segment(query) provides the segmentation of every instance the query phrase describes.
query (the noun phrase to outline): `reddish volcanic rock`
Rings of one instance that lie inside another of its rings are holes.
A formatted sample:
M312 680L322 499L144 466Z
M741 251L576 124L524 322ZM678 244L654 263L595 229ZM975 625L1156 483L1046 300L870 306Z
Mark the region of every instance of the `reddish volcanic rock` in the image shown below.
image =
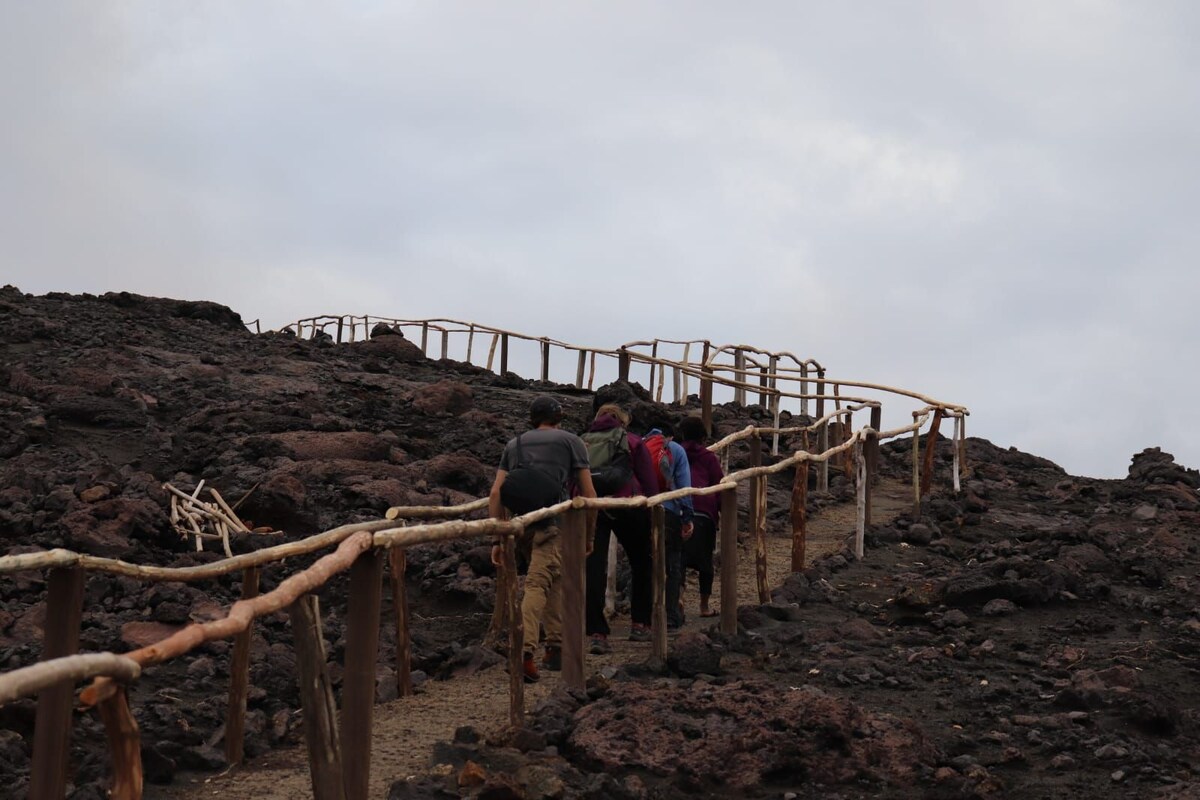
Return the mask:
M630 683L616 684L606 697L579 710L569 745L601 770L647 770L662 775L675 774L691 785L712 783L743 790L758 786L766 776L793 772L817 783L837 784L868 777L894 784L911 784L920 765L934 765L938 754L915 723L888 715L869 712L850 702L809 686L790 689L764 683L740 682L723 686L695 683L689 688L665 689Z

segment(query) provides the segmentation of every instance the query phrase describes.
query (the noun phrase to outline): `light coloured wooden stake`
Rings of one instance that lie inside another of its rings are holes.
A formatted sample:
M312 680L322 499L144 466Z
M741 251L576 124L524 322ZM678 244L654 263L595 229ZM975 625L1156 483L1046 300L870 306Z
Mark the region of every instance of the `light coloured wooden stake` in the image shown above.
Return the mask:
M857 440L854 446L854 458L857 469L857 501L856 505L857 513L857 520L855 540L855 557L860 560L864 557L865 549L866 499L867 488L866 463L863 451L862 440Z

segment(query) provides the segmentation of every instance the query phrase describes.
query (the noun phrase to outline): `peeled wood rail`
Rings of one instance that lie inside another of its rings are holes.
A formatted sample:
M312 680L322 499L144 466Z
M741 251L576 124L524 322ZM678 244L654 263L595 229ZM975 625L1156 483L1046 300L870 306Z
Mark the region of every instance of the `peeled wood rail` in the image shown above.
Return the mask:
M632 349L647 343L631 343L615 353L626 378L632 362L648 364L652 379L671 367L685 387L688 375L700 378L704 416L711 422L713 384L732 387L742 403L750 389L773 411L775 426L747 428L725 437L709 449L726 453L738 441L749 441L752 467L728 475L721 484L701 489L685 488L650 497L577 499L509 521L460 519L407 526L407 521L456 518L486 510L486 498L453 507L400 507L389 510L388 519L339 527L315 536L204 565L178 568L145 566L58 550L0 558L0 573L50 568L50 613L43 663L0 675L0 699L40 693L30 797L62 797L69 746L71 687L76 680L95 678L81 698L99 707L113 753L114 797L140 797L141 779L137 733L121 683L135 679L143 667L177 657L215 638L235 638L227 731L226 753L232 764L241 758L250 625L257 616L288 608L294 621L314 794L318 797L365 797L378 636L382 549L390 549L392 594L398 617L397 678L401 695L410 693L407 610L403 607L405 548L423 543L481 536L498 538L508 561L517 535L529 524L562 513L564 576L564 683L582 688L584 676L583 629L584 515L588 509L650 507L661 522L661 503L688 495L721 494L722 587L720 628L729 633L736 632L737 484L749 480L757 597L767 598L765 532L767 475L795 468L791 505L793 570L805 566L805 513L809 464L818 463L818 490L828 488L828 464L835 459L857 485L857 518L853 551L861 559L865 527L870 521L870 485L877 471L879 441L912 432L914 502L928 491L937 436L928 435L924 463L920 459L918 432L932 417L931 434L945 415L955 419L954 486L957 492L965 462L965 407L932 402L913 414L913 424L880 432L880 403L870 399L840 395L840 386L858 386L928 401L916 393L860 382L829 382L817 363L740 345L715 348L703 341L702 362L689 362L687 342L683 362L657 358L658 339L647 356ZM88 569L153 581L197 581L244 570L243 597L222 620L188 626L159 643L119 656L104 654L77 655L83 576ZM334 706L319 635L320 617L311 593L335 574L351 570L351 616L340 724L332 723ZM511 723L520 725L524 711L519 665L520 635L515 581L508 581L503 599L510 619ZM336 550L282 582L274 591L257 596L259 569L266 564L336 546ZM780 397L816 400L818 419L806 427L781 428L778 423ZM776 453L781 436L803 436L804 448L770 466L761 465L761 439L769 434ZM490 331L489 368L499 340L502 372L507 365L508 333L470 324L467 332ZM665 614L654 614L653 657L666 658ZM550 344L571 347L544 337L520 337L540 342L545 380ZM871 424L851 432L853 413L868 408ZM581 349L576 382L581 384L585 353L591 353L593 377L596 351ZM799 394L779 388L779 380L800 380ZM662 581L655 588L656 608L663 609ZM445 357L450 328L439 327ZM724 352L734 353L731 366L716 360ZM422 342L426 345L430 321L423 321ZM814 435L820 452L807 452ZM780 359L791 359L797 367L781 367ZM807 393L807 381L815 383L816 394ZM837 432L833 446L829 442L831 425ZM766 354L767 373L758 359ZM825 414L829 399L836 408Z

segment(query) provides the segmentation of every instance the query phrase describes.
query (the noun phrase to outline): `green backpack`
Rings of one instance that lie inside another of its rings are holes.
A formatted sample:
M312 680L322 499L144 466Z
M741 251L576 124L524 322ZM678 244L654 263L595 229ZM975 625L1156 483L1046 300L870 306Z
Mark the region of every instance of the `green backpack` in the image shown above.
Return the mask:
M620 490L629 482L633 475L627 432L623 427L616 427L608 430L584 433L581 437L587 448L593 485L598 496L611 496Z

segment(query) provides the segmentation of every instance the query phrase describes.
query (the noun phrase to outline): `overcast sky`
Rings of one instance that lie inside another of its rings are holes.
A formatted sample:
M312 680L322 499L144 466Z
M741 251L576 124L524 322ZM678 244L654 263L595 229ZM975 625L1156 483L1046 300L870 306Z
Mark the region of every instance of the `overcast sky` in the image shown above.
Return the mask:
M972 408L968 432L1050 458L1077 475L1121 476L1133 452L1155 444L1200 467L1195 258L1200 246L1200 5L1190 2L699 3L526 3L12 2L0 26L0 280L32 293L126 291L222 302L271 326L322 313L460 317L594 346L656 336L746 342L818 358L834 375L901 385Z

